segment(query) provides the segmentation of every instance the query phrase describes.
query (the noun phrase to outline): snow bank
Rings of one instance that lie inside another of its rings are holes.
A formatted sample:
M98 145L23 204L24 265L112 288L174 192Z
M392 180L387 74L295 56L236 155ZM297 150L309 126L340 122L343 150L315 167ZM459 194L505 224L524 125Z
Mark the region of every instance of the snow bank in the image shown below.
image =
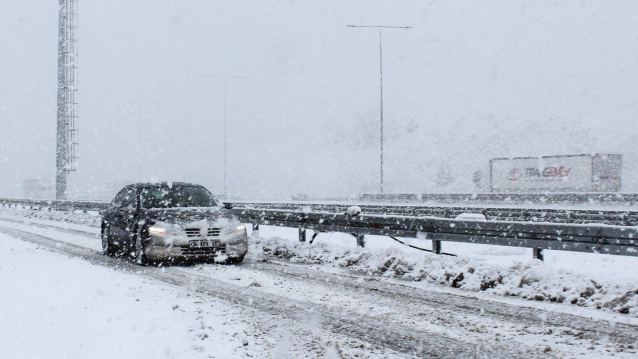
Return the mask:
M7 217L13 217L17 216L21 218L30 218L44 220L49 220L59 222L71 223L89 226L99 228L101 223L101 216L99 212L91 211L85 213L79 210L73 211L57 211L53 210L49 211L45 210L19 209L14 208L10 209L0 207L0 215Z
M481 291L502 296L513 296L535 301L544 301L574 305L611 311L638 317L638 283L602 283L568 271L552 268L542 261L534 260L527 262L516 261L511 265L497 266L491 263L483 263L463 257L453 257L393 248L378 250L357 247L345 248L318 242L312 244L295 242L279 237L272 238L253 238L252 252L288 259L292 262L310 264L320 264L343 268L373 276L436 283L473 292Z

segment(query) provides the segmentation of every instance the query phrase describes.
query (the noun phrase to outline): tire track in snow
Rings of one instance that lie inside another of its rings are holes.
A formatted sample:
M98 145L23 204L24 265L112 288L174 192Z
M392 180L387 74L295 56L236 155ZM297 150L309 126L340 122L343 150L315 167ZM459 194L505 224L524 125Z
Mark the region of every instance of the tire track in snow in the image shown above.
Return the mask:
M376 280L357 282L362 277L320 272L306 268L300 265L293 265L283 262L262 262L246 260L254 270L276 273L281 276L299 280L312 280L326 282L338 286L344 290L356 291L373 296L387 298L399 298L403 300L408 300L414 305L421 305L436 309L446 308L453 315L463 314L471 317L486 318L499 318L501 321L536 327L539 332L551 326L556 332L581 339L587 339L593 341L599 341L603 335L605 341L625 345L634 345L638 336L638 326L621 323L616 323L563 313L501 303L463 295L420 290L416 292L414 288L394 283L385 283ZM87 235L94 237L96 233L52 225L31 223L14 219L1 218L1 220L37 226L41 228L52 228L74 234Z
M0 231L13 236L48 248L54 251L82 258L90 263L133 271L142 276L155 279L165 283L187 288L191 291L217 298L235 304L251 308L277 316L298 320L303 317L315 317L321 329L387 348L402 353L419 357L438 358L480 357L501 358L524 358L532 354L527 350L507 350L495 352L478 347L474 344L448 338L439 334L422 331L370 317L342 311L317 304L298 301L277 295L264 293L247 288L229 284L204 276L171 268L139 267L132 263L115 258L107 258L97 251L41 235L14 229L3 228Z
M424 305L435 308L447 308L458 314L475 317L498 318L502 321L542 327L568 328L577 331L577 335L590 339L599 339L602 334L607 340L621 344L635 344L638 337L638 327L630 324L616 323L557 312L544 311L539 309L496 302L464 295L421 290L395 283L385 283L375 279L356 281L362 277L320 272L298 265L274 262L263 262L251 261L250 266L259 271L269 271L293 279L325 282L343 289L354 291L388 299L395 299L399 298L403 301L408 301L413 305Z
M564 350L571 353L575 347L588 348L600 353L617 351L622 356L635 352L638 326L600 319L596 320L577 315L566 314L540 308L534 308L467 296L461 294L422 290L397 283L385 283L377 280L361 281L362 277L354 275L328 273L308 268L304 265L291 264L284 262L264 262L248 260L244 263L261 273L272 272L281 278L289 278L306 283L328 282L330 292L336 287L355 293L367 294L371 300L360 304L373 303L378 308L378 302L398 299L402 301L397 307L402 317L397 320L398 315L385 316L384 321L394 321L404 327L410 325L420 331L425 321L441 328L453 327L452 338L474 342L478 346L494 347L492 351L497 351L504 346L514 347L507 337L516 339L521 347L529 346L528 339L545 338L551 337L558 346L552 346L552 350ZM39 225L76 234L81 232L95 238L95 233L62 228L58 226ZM199 269L214 269L216 266L204 266ZM450 333L446 329L437 332ZM373 316L380 317L378 310ZM415 307L424 308L417 312ZM210 276L217 273L205 273ZM192 277L198 273L189 273ZM493 321L494 317L501 320ZM350 311L359 311L355 308Z

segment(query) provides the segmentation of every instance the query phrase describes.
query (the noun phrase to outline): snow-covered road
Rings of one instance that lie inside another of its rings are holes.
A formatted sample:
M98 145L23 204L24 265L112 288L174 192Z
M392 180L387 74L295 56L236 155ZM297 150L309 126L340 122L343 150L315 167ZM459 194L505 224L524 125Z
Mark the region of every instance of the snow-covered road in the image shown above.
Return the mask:
M326 357L330 358L459 357L635 357L638 327L633 320L591 310L566 311L550 304L480 295L437 287L415 287L404 281L383 280L318 264L297 264L276 258L252 254L243 264L234 266L210 265L155 267L139 267L126 260L102 257L96 228L66 223L3 218L0 222L0 276L4 290L0 296L0 328L11 335L0 338L0 357L106 357L120 356L181 358L186 357ZM32 346L33 338L37 338L40 345Z

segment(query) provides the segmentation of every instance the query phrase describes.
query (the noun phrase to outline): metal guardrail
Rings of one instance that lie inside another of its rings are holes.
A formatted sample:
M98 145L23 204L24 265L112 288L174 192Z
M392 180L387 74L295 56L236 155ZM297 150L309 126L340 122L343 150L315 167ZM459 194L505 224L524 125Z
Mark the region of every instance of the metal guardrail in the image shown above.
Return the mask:
M108 208L110 202L92 201L75 201L53 200L18 199L8 199L0 198L0 206L5 207L12 207L21 206L31 208L36 208L36 207L62 211L79 210L86 212L87 211L100 211Z
M364 214L391 215L422 217L435 217L453 219L464 214L481 214L488 220L534 222L540 222L582 224L594 223L603 224L629 226L638 225L638 211L620 210L591 210L543 208L539 209L521 208L475 207L446 206L400 205L370 205L358 205ZM345 213L350 205L346 204L333 204L289 203L241 202L231 202L233 208L281 210L298 211L308 208L313 212Z
M534 257L543 260L543 249L597 253L631 256L638 256L638 228L621 226L517 222L507 221L468 220L378 215L364 215L352 216L345 214L321 213L281 210L233 208L232 212L248 223L252 223L256 230L262 225L266 225L299 228L299 241L306 242L306 229L311 229L317 232L334 232L351 233L357 237L357 243L361 246L365 245L364 235L391 236L432 240L432 251L440 255L442 241L511 246L532 248Z
M634 193L613 193L588 192L584 193L489 193L467 194L460 193L452 194L361 194L358 199L365 202L370 201L397 202L431 202L441 204L499 203L522 204L618 204L633 205L638 204L638 194Z
M392 206L361 205L362 214L352 215L351 207L341 204L260 203L235 202L224 204L246 223L251 223L256 230L263 225L299 228L299 241L306 241L306 229L314 230L315 234L323 232L339 232L353 234L357 239L358 245L365 246L365 235L374 235L432 240L432 252L441 254L441 243L444 241L532 248L534 257L543 260L543 249L597 253L630 256L638 256L638 212L618 211L588 211L544 209L459 207ZM0 206L9 207L21 206L29 208L68 211L101 211L109 206L109 202L91 201L72 201L9 199L0 199ZM485 220L454 218L465 213L481 213Z

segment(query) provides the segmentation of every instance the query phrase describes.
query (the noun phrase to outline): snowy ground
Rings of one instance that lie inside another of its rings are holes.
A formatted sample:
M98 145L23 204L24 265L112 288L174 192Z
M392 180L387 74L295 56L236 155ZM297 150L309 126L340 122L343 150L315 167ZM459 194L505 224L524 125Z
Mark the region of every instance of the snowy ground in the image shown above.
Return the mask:
M299 243L297 229L262 226L260 235L252 241L251 254L260 253L290 260L295 263L322 264L326 267L344 268L374 276L386 278L399 278L417 282L432 282L472 292L482 292L504 296L512 296L537 301L548 301L615 312L638 318L638 278L635 274L638 269L638 257L617 256L546 250L544 262L532 259L531 249L447 242L443 242L443 251L459 255L457 257L439 256L409 248L386 237L366 236L366 249L355 246L356 240L351 235L336 233L321 233L313 244ZM97 213L74 213L21 210L0 212L5 216L27 217L36 220L40 219L67 222L99 228L100 218ZM404 243L424 248L431 248L430 241L403 238Z
M80 259L57 255L34 244L13 239L0 233L0 270L3 289L0 293L0 325L3 333L0 337L0 357L6 358L171 358L200 357L199 353L207 353L216 358L227 358L259 353L259 348L244 347L246 320L240 310L222 302L204 303L198 296L184 293L170 286L153 283L132 273L94 265Z
M405 279L417 282L432 282L474 292L481 292L505 296L513 296L536 301L546 301L598 309L626 314L631 317L638 318L638 278L634 275L638 269L638 258L558 251L545 251L545 262L532 259L531 249L444 242L443 252L458 254L458 257L440 256L418 251L392 241L388 237L367 236L365 250L354 246L355 241L353 237L341 234L320 234L312 246L291 240L297 236L297 230L268 227L264 227L256 244L258 250L299 263L318 263L359 271L368 275ZM430 241L403 239L406 243L425 248L431 248Z
M460 254L456 257L437 256L409 249L386 238L368 236L366 249L356 248L354 238L338 234L321 234L312 245L297 242L297 230L261 226L259 237L254 236L246 262L238 266L205 265L189 267L139 268L126 261L101 257L98 234L99 219L96 215L0 209L0 279L6 291L0 292L0 328L9 335L0 336L0 358L129 357L148 358L217 357L400 357L404 356L481 357L634 357L638 345L637 280L631 277L638 267L637 258L547 251L545 263L533 260L528 249L444 243L444 251ZM382 337L375 337L368 327L387 331ZM36 337L42 345L30 345ZM426 245L415 240L412 245Z

